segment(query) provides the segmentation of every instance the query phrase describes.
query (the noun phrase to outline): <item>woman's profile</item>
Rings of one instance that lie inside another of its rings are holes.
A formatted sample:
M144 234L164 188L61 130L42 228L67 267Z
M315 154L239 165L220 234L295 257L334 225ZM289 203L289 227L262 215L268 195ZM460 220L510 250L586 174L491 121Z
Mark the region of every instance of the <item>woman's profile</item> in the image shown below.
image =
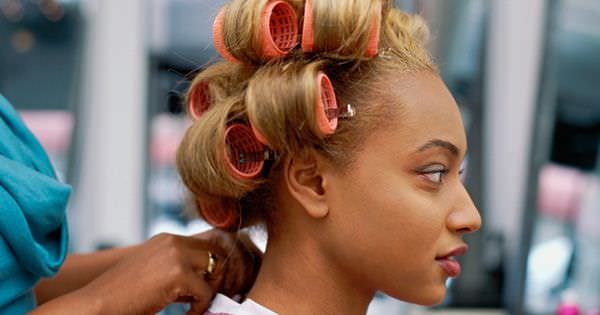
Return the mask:
M178 171L197 204L201 216L216 227L229 231L259 224L268 231L268 244L257 279L246 300L240 303L218 294L208 314L364 314L375 293L379 291L406 302L427 305L439 304L445 298L447 278L460 276L460 266L455 257L466 254L467 248L461 237L479 229L481 222L479 214L460 179L461 166L467 150L466 136L456 102L440 78L436 67L424 46L428 35L428 28L420 17L407 14L393 7L393 0L309 0L305 1L235 0L224 7L215 21L214 32L217 49L225 59L208 67L194 78L188 96L189 112L194 120L178 151Z

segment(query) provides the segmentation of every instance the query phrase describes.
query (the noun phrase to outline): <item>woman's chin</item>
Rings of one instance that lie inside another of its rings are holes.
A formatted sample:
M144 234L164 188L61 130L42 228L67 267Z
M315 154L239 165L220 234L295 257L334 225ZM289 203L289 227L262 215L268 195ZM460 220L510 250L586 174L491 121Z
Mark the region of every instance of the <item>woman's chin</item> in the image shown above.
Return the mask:
M414 291L407 293L405 292L401 294L392 294L386 293L395 298L408 303L416 304L424 306L434 306L443 303L445 299L446 295L446 286L435 286L433 287L423 288L422 290Z

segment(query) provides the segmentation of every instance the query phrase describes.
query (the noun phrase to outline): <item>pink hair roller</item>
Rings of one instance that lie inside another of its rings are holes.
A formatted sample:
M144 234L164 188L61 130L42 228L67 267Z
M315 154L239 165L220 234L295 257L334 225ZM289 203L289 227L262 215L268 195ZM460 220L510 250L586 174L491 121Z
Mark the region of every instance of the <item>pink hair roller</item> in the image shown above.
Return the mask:
M198 120L210 106L211 99L210 98L210 94L207 82L199 82L193 89L190 95L188 103L188 111L194 120Z
M286 56L298 43L298 19L294 7L286 1L280 0L271 0L266 5L261 15L260 36L262 47L261 55L264 60ZM223 38L223 27L225 10L221 9L213 24L213 35L216 50L220 53L223 58L231 62L240 62L232 55L227 50Z
M226 129L225 133L226 147L225 158L230 171L236 176L242 179L251 179L257 177L263 171L265 156L265 147L255 137L251 128L243 124L233 124Z
M319 72L317 76L318 87L317 90L316 114L317 124L321 132L325 135L329 135L334 133L337 127L338 119L338 114L337 116L338 108L335 93L331 82L325 73Z
M198 209L203 217L207 223L219 229L226 230L231 230L239 222L239 218L236 206L233 202L223 201L220 206L215 206L211 207L207 204L199 200L197 201Z
M254 127L254 125L251 125L251 128L253 132L256 139L263 144L267 146L269 146L270 145L264 136L259 130Z
M324 135L330 135L334 133L337 128L338 118L349 118L355 116L355 111L351 104L343 108L338 108L335 92L332 84L329 78L324 72L320 71L317 75L317 84L315 110L316 122L320 132ZM256 139L261 143L267 146L270 146L264 135L252 125L252 130Z

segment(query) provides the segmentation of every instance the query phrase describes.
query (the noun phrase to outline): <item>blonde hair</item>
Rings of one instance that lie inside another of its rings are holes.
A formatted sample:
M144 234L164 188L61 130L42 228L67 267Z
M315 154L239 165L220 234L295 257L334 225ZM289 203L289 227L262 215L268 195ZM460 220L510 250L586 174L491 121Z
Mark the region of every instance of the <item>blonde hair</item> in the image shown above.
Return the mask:
M222 212L235 211L240 220L238 227L264 222L271 223L275 217L273 185L280 172L277 160L256 179L241 179L230 172L225 163L226 145L224 137L226 126L236 122L251 125L261 133L281 161L287 156L315 150L336 163L342 169L352 161L353 154L373 131L390 126L389 117L398 113L400 105L382 101L391 77L426 71L437 71L424 45L428 37L428 29L422 18L407 14L393 7L390 0L313 0L314 42L312 52L306 54L298 46L286 57L266 61L261 57L260 34L260 15L269 0L234 0L225 7L222 33L225 49L240 62L217 62L198 74L192 81L187 101L196 95L193 91L203 85L207 86L210 96L211 106L188 130L177 152L177 167L183 181L195 200L204 208L201 212L223 216ZM317 83L315 79L319 71L324 71L332 81L339 104L353 104L358 116L341 122L333 135L323 135L316 124L314 105L317 97ZM364 57L374 20L381 24L378 55L372 59ZM288 0L301 18L304 8L304 1Z

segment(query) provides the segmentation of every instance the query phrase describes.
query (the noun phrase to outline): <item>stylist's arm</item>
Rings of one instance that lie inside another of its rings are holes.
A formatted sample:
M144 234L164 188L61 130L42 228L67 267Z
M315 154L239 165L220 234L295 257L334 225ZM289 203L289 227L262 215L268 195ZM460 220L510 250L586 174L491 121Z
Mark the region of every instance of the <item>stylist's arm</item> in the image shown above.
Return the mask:
M214 230L192 237L184 237L165 234L159 235L138 246L70 257L56 277L41 282L36 289L37 300L42 305L29 314L155 314L172 302L187 302L191 307L189 314L203 314L216 292L222 292L229 295L246 293L254 281L260 261L260 254L246 236L242 234L237 235ZM205 276L209 261L208 255L209 251L216 255L216 267L211 277Z
M138 246L86 255L72 256L66 260L68 247L68 234L66 210L72 188L59 180L45 151L8 101L0 93L0 314L23 314L29 312L35 314L153 314L173 302L186 302L191 304L191 314L201 313L208 305L215 293L244 294L254 279L260 260L260 255L246 237L214 231L195 237L160 235ZM209 251L218 256L209 260Z

